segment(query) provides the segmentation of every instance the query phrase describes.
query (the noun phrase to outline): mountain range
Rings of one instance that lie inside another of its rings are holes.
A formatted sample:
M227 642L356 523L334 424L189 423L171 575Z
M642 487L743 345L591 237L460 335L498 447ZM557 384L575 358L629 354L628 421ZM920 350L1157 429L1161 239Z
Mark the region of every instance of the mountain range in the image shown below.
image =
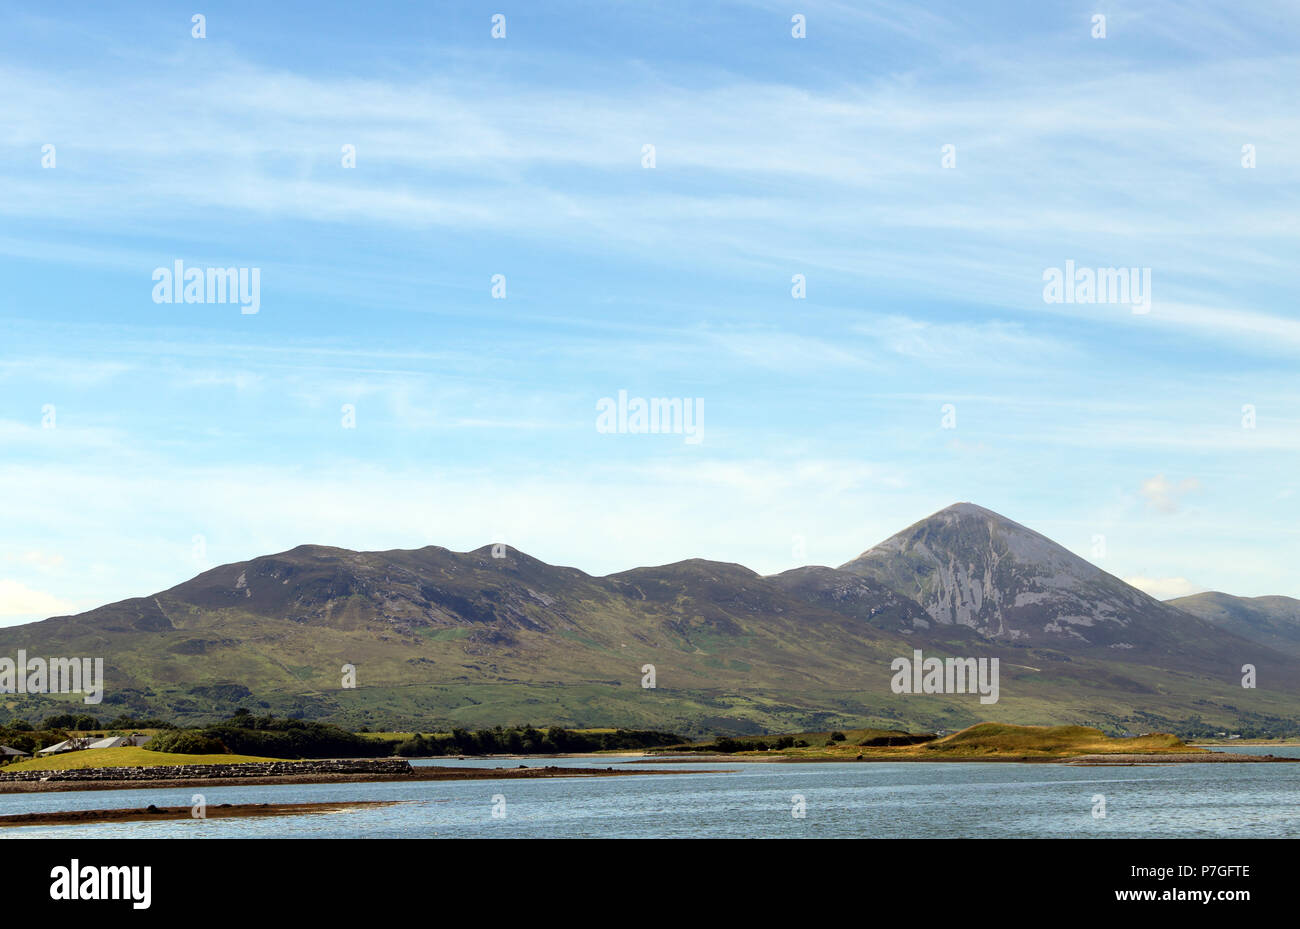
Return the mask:
M0 631L0 654L105 658L105 702L96 709L47 695L0 694L11 717L66 711L199 721L241 708L378 728L429 729L517 724L664 728L690 735L822 730L839 727L954 729L978 721L1095 725L1112 732L1295 732L1300 700L1300 601L1284 597L1241 598L1212 592L1161 603L1024 526L970 503L958 503L916 523L838 567L809 566L764 577L740 565L696 559L597 577L496 544L460 554L440 547L365 553L312 545L211 569L164 592ZM986 706L968 694L895 694L889 664L917 649L929 657L1000 658L1000 701ZM1256 667L1257 687L1242 687L1244 664ZM344 687L345 665L354 667L356 687Z

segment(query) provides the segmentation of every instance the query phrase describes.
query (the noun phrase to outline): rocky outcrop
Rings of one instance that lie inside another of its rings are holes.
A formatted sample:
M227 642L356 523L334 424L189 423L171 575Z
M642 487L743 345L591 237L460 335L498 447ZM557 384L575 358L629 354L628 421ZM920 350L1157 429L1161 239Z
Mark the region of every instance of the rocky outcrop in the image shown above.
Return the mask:
M1094 648L1186 656L1190 642L1199 641L1210 654L1224 638L1209 625L1138 590L1036 532L984 508L964 502L935 513L840 566L839 570L872 580L918 603L938 627L965 627L987 639L1040 646Z

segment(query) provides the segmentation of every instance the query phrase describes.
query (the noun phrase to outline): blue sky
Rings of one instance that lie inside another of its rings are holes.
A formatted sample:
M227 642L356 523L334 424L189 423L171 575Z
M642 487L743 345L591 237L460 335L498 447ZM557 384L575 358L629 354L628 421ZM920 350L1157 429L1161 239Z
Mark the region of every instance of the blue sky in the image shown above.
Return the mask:
M0 3L0 281L0 625L26 621L164 589L208 567L313 542L368 550L440 544L461 551L495 540L598 574L695 556L739 562L766 573L805 563L839 564L933 510L968 499L1030 526L1160 597L1206 589L1300 596L1295 570L1300 417L1298 280L1300 11L1273 3L820 3L712 4L257 4L67 4L54 11ZM704 439L597 432L596 403L623 390L633 397L700 398ZM153 302L153 270L185 266L260 268L261 308ZM1150 313L1119 304L1045 303L1042 274L1071 260L1084 268L1151 268ZM192 38L191 11L206 15L206 38ZM807 38L791 37L792 14L806 16ZM506 16L506 38L491 38L493 13ZM356 167L341 166L342 145L356 146ZM1092 37L1094 14L1106 15L1106 38Z

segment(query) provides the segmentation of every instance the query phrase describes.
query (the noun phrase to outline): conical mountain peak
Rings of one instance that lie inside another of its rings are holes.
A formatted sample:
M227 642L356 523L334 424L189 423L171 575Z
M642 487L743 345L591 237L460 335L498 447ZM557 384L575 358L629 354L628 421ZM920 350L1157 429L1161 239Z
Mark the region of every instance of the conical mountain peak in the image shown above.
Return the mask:
M967 626L989 637L1042 643L1069 640L1081 644L1125 648L1154 645L1170 638L1179 614L1039 533L993 511L965 501L948 507L910 526L840 567L844 570L873 579L919 603L936 623Z

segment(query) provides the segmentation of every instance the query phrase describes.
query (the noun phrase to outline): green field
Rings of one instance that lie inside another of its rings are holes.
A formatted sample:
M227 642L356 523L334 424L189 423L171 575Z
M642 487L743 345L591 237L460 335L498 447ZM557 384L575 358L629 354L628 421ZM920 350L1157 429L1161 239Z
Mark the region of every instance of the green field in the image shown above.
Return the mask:
M1018 725L1084 725L1114 733L1164 731L1202 738L1223 730L1251 734L1295 734L1300 710L1300 670L1287 663L1267 667L1267 686L1244 690L1235 667L1188 645L1186 659L1102 647L1070 650L1011 641L987 642L960 628L931 628L923 643L928 656L1000 657L1000 700L984 706L974 694L894 694L891 662L920 642L797 595L737 565L692 561L595 578L515 553L505 560L438 549L357 554L310 546L242 565L224 566L155 596L111 604L85 614L0 630L0 654L105 655L104 702L92 711L102 721L122 715L193 725L228 717L237 709L374 730L424 733L509 726L609 727L676 732L690 738L836 729L955 730L986 720ZM78 695L0 694L0 719L38 721L52 714L88 712ZM343 685L343 663L356 668L355 687ZM656 668L655 686L642 686L644 665ZM236 579L247 572L249 585L236 591Z
M241 755L223 754L186 755L149 751L143 747L125 746L116 748L89 749L30 759L5 766L2 771L47 770L77 770L102 767L170 766L192 764L230 764L250 762L266 762L284 760Z

